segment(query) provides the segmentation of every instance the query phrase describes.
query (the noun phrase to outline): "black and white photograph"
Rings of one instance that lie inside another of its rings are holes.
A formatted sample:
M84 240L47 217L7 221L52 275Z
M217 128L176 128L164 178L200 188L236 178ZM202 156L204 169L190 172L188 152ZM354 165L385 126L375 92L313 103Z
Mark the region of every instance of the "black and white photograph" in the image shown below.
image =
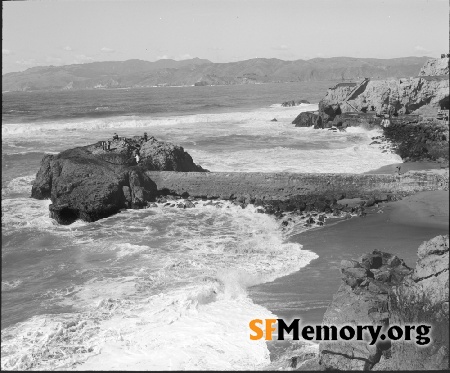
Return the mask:
M2 195L1 369L5 371L296 371L406 371L449 370L449 64L450 9L448 0L34 0L2 1Z

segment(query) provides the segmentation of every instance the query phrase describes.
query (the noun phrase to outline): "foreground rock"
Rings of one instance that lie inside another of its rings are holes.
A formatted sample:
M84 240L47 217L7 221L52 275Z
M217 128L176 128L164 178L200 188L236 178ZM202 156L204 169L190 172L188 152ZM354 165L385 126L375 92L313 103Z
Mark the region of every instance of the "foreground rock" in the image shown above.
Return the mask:
M69 224L78 219L90 222L106 217L118 212L122 208L139 208L155 198L157 190L155 185L149 177L145 175L145 171L154 170L182 171L189 172L203 172L208 171L195 164L189 154L184 151L182 147L156 140L151 137L147 141L137 137L130 139L112 141L110 150L104 150L100 142L92 145L67 150L55 155L47 155L42 159L40 169L33 184L31 197L39 199L51 198L50 215L61 224ZM134 155L137 150L140 155L140 161L137 165Z
M402 260L391 254L375 251L356 260L342 261L341 268L343 283L334 297L324 316L323 325L357 325L368 324L389 326L419 324L432 325L431 337L432 341L429 345L419 346L415 344L415 338L411 341L385 341L372 346L366 343L351 341L321 342L317 369L336 370L435 370L449 369L449 236L438 236L419 247L418 254L419 259L414 270L407 267Z
M389 326L388 294L392 291L392 287L399 284L406 275L413 271L401 260L393 255L375 250L372 254L367 254L358 259L349 261L345 260L341 262L341 272L343 276L343 283L334 297L324 316L323 325L333 325L337 326L352 325L378 325ZM366 341L338 341L334 342L320 342L320 364L326 369L353 370L369 370L379 361L384 351L389 350L390 344L371 345Z
M389 298L389 306L392 324L401 325L421 324L432 325L432 330L430 334L432 342L426 346L420 346L400 340L392 343L391 356L381 359L377 370L436 370L449 369L449 236L438 236L422 244L418 251L418 260L414 272L405 278L401 285L397 286Z

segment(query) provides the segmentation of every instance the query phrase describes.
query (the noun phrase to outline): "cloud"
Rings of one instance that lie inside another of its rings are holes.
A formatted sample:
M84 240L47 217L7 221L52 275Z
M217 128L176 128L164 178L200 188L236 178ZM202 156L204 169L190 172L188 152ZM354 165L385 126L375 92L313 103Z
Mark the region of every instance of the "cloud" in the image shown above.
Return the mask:
M277 46L272 48L272 49L279 50L288 50L289 48L288 46L283 44L284 45Z
M189 54L185 54L178 56L178 58L176 59L181 60L192 59L193 57Z
M418 45L414 47L415 50L421 52L429 52L429 50L420 45Z
M68 51L72 51L72 48L70 46L66 46L62 48L63 50Z
M7 49L2 49L2 55L10 55L11 53L11 51Z
M171 57L165 54L164 55L160 55L156 57L158 61L159 60L164 59L168 59Z
M100 50L105 53L110 53L115 52L115 50L110 48L104 47L103 46Z

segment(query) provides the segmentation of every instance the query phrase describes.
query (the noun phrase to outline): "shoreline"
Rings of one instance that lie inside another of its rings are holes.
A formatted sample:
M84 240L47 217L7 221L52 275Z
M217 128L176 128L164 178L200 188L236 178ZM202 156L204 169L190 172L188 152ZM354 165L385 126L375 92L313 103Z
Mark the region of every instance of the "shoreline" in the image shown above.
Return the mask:
M319 256L299 271L284 277L277 278L275 281L254 286L248 289L248 296L253 302L266 308L278 317L289 321L295 318L300 318L303 325L320 325L326 310L341 284L340 263L343 259L351 260L377 249L399 256L410 267L414 268L417 260L417 248L424 242L438 235L449 233L449 195L447 190L418 192L400 200L382 204L369 210L366 218L354 218L330 224L295 235L289 241L301 244L304 250L312 251ZM272 359L288 349L289 341L280 342L267 343Z

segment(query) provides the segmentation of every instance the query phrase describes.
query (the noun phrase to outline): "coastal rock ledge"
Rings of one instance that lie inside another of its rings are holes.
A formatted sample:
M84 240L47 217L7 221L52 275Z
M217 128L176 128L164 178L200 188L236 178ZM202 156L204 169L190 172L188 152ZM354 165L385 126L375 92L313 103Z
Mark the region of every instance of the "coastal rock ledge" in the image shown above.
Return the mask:
M86 146L67 150L55 155L47 155L42 159L40 168L33 183L31 197L38 199L51 199L52 203L49 208L51 217L61 224L70 224L78 219L90 222L113 215L123 208L141 208L149 201L155 200L157 188L150 178L145 175L145 171L163 170L167 171L206 172L203 168L195 164L190 156L182 147L156 140L153 136L146 141L138 136L131 138L112 141L109 151L104 149L101 142ZM140 157L139 164L137 164L134 155L138 150Z
M343 283L334 297L324 316L323 325L382 325L386 327L394 325L402 326L423 324L432 326L431 332L426 336L432 338L429 344L420 346L415 343L416 335L412 334L412 341L385 341L371 346L367 343L353 341L321 342L319 356L315 362L308 362L309 369L317 370L449 370L449 235L436 237L422 244L418 250L418 260L414 270L405 265L403 261L394 255L378 251L363 255L357 260L342 260L341 267Z

